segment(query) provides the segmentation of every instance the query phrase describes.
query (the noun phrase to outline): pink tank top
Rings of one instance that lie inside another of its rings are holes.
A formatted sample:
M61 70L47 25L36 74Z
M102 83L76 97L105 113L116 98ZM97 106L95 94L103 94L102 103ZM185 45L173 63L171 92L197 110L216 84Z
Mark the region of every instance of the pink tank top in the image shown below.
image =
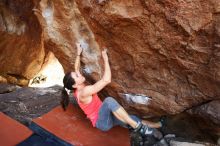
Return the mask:
M96 123L97 119L98 121L99 110L102 104L102 102L98 96L97 94L92 95L92 101L90 103L86 104L82 103L77 96L77 92L78 94L77 89L74 93L74 97L75 97L80 107L84 112L87 116L87 118L89 118L92 123L93 127L95 127Z

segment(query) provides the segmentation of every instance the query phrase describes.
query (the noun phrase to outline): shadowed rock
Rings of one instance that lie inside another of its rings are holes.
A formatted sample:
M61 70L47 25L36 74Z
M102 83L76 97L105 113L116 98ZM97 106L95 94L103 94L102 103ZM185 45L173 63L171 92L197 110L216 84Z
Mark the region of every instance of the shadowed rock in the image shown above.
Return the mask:
M0 111L8 115L14 119L22 123L28 125L30 121L31 122L33 118L36 118L48 112L52 109L60 104L61 94L61 87L57 86L53 86L55 87L45 88L27 88L29 87L23 88L17 88L12 91L12 90L9 93L7 92L3 94L0 94ZM7 85L7 87L4 85L0 84L0 88L2 89L4 88L6 92L9 87L11 90L15 86L11 85Z

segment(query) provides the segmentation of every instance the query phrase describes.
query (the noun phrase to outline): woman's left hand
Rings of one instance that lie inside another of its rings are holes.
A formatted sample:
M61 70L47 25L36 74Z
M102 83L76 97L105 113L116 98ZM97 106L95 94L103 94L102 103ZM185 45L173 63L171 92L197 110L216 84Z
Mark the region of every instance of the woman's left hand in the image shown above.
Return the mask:
M83 49L80 44L81 43L76 43L77 49L77 55L80 55L82 53Z

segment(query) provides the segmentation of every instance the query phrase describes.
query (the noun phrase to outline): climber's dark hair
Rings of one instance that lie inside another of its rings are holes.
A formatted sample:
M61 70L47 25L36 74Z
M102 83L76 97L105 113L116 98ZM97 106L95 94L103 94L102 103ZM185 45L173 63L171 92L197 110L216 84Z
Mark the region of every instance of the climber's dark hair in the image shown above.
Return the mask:
M65 89L65 88L69 90L73 90L75 89L71 86L75 84L75 80L72 78L71 73L72 72L67 72L69 73L66 73L63 79L63 82L64 86L62 90L62 95L61 104L64 110L66 110L67 107L69 103L69 96L66 90Z

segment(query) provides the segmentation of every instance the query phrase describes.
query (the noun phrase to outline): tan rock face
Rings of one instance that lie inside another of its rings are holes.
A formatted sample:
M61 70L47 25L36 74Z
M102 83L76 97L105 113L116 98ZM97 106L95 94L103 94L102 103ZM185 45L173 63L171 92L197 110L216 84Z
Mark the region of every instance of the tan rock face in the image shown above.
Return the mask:
M41 24L43 29L44 39L44 46L46 50L52 51L59 60L63 66L66 71L72 71L74 67L75 55L75 42L84 42L85 46L87 47L83 53L85 66L90 69L90 72L97 72L100 68L98 62L99 50L93 34L90 30L88 26L77 7L76 3L73 1L58 0L58 1L45 0L41 0L36 4L36 8L34 9L35 13L39 20Z
M135 110L144 115L151 116L166 114L175 114L203 103L220 97L220 25L219 0L197 0L193 1L149 0L134 1L130 0L78 0L74 1L64 0L39 0L27 1L23 0L16 2L10 0L1 2L0 32L1 36L0 41L0 61L1 67L0 72L19 75L23 76L29 79L39 72L44 58L47 51L52 51L59 60L66 71L73 70L75 55L75 42L80 41L85 48L82 55L83 69L87 76L97 81L102 75L103 69L102 62L100 58L100 48L107 47L112 70L112 82L105 90L108 94L117 98L127 108Z
M1 74L6 75L10 75L22 78L29 79L39 70L43 62L44 56L44 49L42 45L42 29L37 18L34 14L32 10L34 4L30 1L27 3L20 1L14 1L8 0L10 1L1 1L0 4L0 45L0 66L1 66L0 70Z

